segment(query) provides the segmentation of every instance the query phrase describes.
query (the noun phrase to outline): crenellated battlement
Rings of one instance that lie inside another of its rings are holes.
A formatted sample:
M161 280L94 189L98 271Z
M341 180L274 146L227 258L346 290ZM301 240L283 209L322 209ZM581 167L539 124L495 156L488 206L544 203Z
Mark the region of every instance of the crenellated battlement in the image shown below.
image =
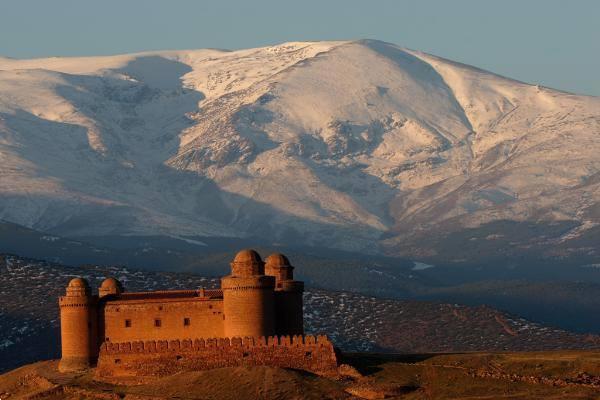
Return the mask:
M274 336L253 338L249 337L241 338L237 337L231 338L185 339L179 340L137 341L116 343L108 342L104 342L100 348L100 355L107 354L113 355L118 354L145 353L158 353L213 350L219 350L231 348L248 349L271 347L296 348L302 347L319 348L333 346L332 342L324 335L297 335L291 336L287 335L282 337Z
M97 370L98 377L122 377L131 376L140 377L163 376L187 370L202 370L243 365L267 365L285 368L303 369L320 375L333 375L337 373L338 360L333 344L326 336L296 335L294 336L277 336L261 337L193 339L147 341L138 341L118 343L104 342L101 347Z
M61 296L59 299L59 307L86 307L95 304L97 299L91 296L84 297L80 297Z

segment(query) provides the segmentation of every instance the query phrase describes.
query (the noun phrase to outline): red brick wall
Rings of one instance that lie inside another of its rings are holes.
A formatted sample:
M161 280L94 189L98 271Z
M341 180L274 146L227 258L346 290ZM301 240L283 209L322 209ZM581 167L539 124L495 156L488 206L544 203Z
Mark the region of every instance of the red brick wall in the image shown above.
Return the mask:
M124 377L129 376L146 377L171 375L178 372L244 365L266 365L305 370L324 375L336 375L338 361L333 345L325 336L282 336L284 337L238 338L231 338L160 341L143 341L120 343L106 343L102 345L96 373L102 377Z

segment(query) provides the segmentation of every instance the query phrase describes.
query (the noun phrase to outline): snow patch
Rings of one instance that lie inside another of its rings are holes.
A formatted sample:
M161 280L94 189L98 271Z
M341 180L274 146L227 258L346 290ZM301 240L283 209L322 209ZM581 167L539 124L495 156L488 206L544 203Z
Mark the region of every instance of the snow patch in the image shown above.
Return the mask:
M414 265L412 269L414 271L420 271L436 267L434 265L413 261Z

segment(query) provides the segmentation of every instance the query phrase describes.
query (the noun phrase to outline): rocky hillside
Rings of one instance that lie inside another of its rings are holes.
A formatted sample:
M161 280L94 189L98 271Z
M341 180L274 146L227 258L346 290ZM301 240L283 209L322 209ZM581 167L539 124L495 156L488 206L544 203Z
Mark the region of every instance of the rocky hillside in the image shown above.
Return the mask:
M577 334L539 324L486 307L475 307L429 302L391 300L344 292L329 291L309 288L305 294L305 328L308 333L326 333L343 351L377 351L410 353L423 352L534 350L565 349L600 349L600 336ZM214 287L219 285L219 279L180 273L151 272L117 267L103 267L91 265L82 267L67 267L51 263L5 255L0 258L0 365L0 371L42 359L59 358L59 324L57 300L59 295L63 294L67 283L73 276L85 276L95 288L108 276L118 277L130 291Z
M94 371L77 374L62 374L57 371L57 362L47 361L34 364L0 375L0 398L6 399L80 400L85 399L131 400L204 399L219 400L258 399L286 400L359 399L468 399L472 400L491 399L596 399L600 388L599 352L582 352L559 351L539 353L511 353L493 354L485 353L397 356L359 353L345 356L340 371L344 374L338 380L301 372L264 366L223 368L205 371L195 371L129 384L95 380Z
M485 259L504 264L573 262L582 265L598 265L600 257L593 245L600 231L600 159L600 98L573 95L500 77L489 72L383 42L366 40L350 42L285 43L277 46L235 51L205 50L157 52L104 57L19 60L0 58L0 219L65 236L146 235L193 237L201 246L203 237L258 237L270 243L297 244L410 257L443 262L476 262Z

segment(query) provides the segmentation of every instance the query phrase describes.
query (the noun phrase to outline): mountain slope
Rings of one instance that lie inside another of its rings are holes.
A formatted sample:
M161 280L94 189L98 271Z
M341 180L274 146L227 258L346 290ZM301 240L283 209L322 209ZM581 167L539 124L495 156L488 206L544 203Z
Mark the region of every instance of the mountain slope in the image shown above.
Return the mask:
M67 236L137 235L259 237L271 243L290 243L415 257L436 261L477 261L485 254L500 262L508 256L557 259L576 258L581 263L597 263L600 257L586 242L599 236L600 100L529 85L437 57L377 41L288 43L277 46L228 52L217 50L169 51L105 57L26 60L0 59L0 219ZM468 240L469 246L455 246Z

